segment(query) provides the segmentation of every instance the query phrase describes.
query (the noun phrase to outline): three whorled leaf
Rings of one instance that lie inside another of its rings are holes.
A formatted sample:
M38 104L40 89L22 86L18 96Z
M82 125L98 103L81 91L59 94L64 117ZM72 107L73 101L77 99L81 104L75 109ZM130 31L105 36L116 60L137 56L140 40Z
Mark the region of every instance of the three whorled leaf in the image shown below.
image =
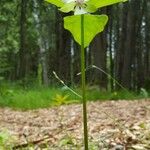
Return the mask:
M95 36L97 34L103 31L106 24L108 20L108 17L105 15L98 15L84 14L84 47L87 47ZM82 16L78 15L75 15L73 16L68 16L64 18L64 28L70 31L72 34L76 42L80 44L81 46L81 21L80 17Z

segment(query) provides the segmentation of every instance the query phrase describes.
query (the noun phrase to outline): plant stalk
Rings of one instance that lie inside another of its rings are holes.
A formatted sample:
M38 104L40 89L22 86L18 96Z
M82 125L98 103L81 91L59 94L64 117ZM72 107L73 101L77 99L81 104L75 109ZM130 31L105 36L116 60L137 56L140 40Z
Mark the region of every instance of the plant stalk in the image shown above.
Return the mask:
M82 95L83 111L83 118L84 134L84 146L85 150L88 150L88 136L87 121L87 113L86 98L86 94L85 83L86 85L85 76L85 58L84 43L84 14L82 14L81 17L81 72L82 88Z

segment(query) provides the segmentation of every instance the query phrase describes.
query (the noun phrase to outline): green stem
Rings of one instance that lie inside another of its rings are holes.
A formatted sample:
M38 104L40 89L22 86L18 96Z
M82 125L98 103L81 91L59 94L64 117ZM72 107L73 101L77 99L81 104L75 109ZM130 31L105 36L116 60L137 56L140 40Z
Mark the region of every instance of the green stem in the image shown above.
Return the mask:
M84 133L84 144L85 150L88 150L88 136L87 121L87 113L86 98L85 83L85 58L84 43L84 16L82 13L81 18L81 70L82 86L82 94L83 110L83 117Z

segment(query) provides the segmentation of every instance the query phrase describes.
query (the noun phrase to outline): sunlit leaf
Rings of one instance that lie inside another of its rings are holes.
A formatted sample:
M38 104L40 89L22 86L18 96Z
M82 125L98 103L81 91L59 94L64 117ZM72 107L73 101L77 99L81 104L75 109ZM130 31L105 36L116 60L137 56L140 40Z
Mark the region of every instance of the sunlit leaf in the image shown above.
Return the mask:
M93 5L97 8L99 8L110 5L121 2L124 2L128 0L89 0L87 3L88 6L89 4Z
M108 17L105 15L97 15L85 14L84 17L84 47L87 47L93 39L95 36L97 34L103 31L106 24L108 20ZM64 28L70 31L72 34L76 42L78 42L81 46L81 18L80 20L81 15L77 15L73 16L68 16L64 18Z
M86 6L85 10L90 13L96 12L97 10L97 8L93 5L90 4Z
M46 2L56 5L58 7L63 7L64 4L62 0L45 0Z
M70 2L72 3L66 3L63 7L62 6L59 10L66 13L71 11L75 9L74 8L76 4L75 2Z

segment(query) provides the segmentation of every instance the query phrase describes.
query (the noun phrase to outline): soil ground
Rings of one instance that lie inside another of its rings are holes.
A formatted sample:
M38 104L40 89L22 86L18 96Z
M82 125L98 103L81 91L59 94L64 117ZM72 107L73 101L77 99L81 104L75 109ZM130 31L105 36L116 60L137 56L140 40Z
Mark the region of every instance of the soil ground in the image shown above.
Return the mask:
M41 109L26 111L21 111L15 110L8 108L0 108L0 131L6 130L13 136L15 136L15 145L22 146L26 147L26 143L30 143L37 146L43 147L39 149L44 149L44 145L46 143L50 150L66 150L68 145L68 150L69 150L69 146L76 147L75 149L82 149L83 130L82 123L82 104L72 104L70 105L66 105L45 109ZM141 100L128 101L124 100L99 102L101 101L92 102L88 102L88 118L89 138L91 149L99 150L100 149L104 150L107 149L114 149L121 148L120 149L150 150L150 99L145 100L143 99Z

